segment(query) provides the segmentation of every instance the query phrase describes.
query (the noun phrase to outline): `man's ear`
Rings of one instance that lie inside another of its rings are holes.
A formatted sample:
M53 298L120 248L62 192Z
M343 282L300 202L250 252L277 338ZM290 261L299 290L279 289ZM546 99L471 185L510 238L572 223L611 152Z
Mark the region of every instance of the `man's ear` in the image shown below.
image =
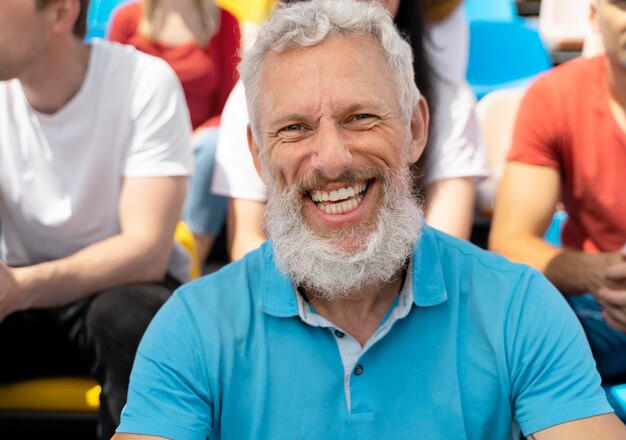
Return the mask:
M254 165L259 176L263 179L264 174L264 170L259 156L260 152L259 151L259 147L252 133L251 127L249 123L247 126L247 134L248 146L253 159Z
M411 138L408 147L407 161L410 163L416 163L423 152L428 138L429 118L429 111L428 106L424 98L421 96L419 101L414 108L411 117L410 126Z
M72 33L75 24L80 14L81 8L81 4L80 0L56 0L48 6L50 10L51 29L54 34L65 34Z

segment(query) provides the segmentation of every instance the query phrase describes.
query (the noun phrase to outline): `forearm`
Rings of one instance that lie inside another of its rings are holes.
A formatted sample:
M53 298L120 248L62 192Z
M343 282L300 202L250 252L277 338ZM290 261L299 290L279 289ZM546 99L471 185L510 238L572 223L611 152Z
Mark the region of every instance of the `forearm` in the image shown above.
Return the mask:
M539 235L526 231L509 230L509 228L502 228L497 218L492 223L489 238L489 249L504 256L512 261L529 265L544 273L548 265L553 258L563 250L548 243Z
M227 212L227 232L229 252L231 261L236 261L252 250L257 249L267 238L263 226L263 218L265 207L264 202L241 199L230 199Z
M603 282L605 268L618 258L613 254L591 254L571 249L566 249L554 247L536 235L520 233L500 234L497 228L490 235L489 248L494 251L503 255L511 260L529 265L539 270L565 295L575 295L590 292L596 292Z
M247 254L247 253L260 247L263 242L266 241L266 237L258 235L242 237L244 236L239 235L233 238L232 243L230 250L230 255L231 261L235 261L240 259Z
M447 233L463 239L469 239L471 234L475 194L475 190L472 177L462 178L448 179L433 183L427 188L426 195L426 206L425 215L427 223L435 228Z
M121 234L91 245L68 257L14 270L23 298L22 309L33 308L52 307L70 303L110 287L136 283L161 281L165 275L172 248L171 241L169 246L139 237L131 237Z
M605 274L607 267L620 261L620 257L613 253L591 254L576 250L570 249L564 249L557 254L550 260L545 269L544 273L549 280L565 295L575 295L589 292L596 293L606 282Z

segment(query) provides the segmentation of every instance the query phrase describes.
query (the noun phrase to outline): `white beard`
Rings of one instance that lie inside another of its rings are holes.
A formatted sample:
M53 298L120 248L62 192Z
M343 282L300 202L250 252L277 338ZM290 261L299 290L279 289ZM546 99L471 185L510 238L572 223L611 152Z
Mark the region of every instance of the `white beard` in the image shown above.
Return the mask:
M383 198L375 223L339 229L324 237L313 231L306 222L302 214L302 194L314 182L329 181L322 176L311 176L288 189L281 189L273 182L267 182L268 202L265 214L266 227L273 243L276 264L295 284L313 292L316 296L330 300L340 298L354 298L359 296L359 290L366 286L382 285L393 281L414 251L414 247L420 235L423 222L423 209L417 196L412 193L410 172L406 168L400 175L369 168L360 172L348 173L336 180L341 182L364 181L363 176L374 177L382 184Z

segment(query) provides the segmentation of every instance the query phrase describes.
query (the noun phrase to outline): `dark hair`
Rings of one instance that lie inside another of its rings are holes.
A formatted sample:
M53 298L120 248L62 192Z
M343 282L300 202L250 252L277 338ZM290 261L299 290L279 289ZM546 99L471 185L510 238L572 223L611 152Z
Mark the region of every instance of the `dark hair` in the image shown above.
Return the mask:
M80 0L80 12L78 17L74 25L73 30L74 35L82 40L84 38L87 32L87 17L89 6L89 0ZM36 0L37 8L43 8L56 0Z
M426 33L425 13L422 1L410 0L400 0L400 4L394 22L401 33L410 43L413 53L414 58L413 63L415 82L422 95L428 103L430 111L430 127L433 128L433 110L435 106L434 97L432 86L432 73L431 66L426 56L424 44L424 39L428 37ZM426 160L429 150L430 140L419 160L413 167L414 174L416 177L416 190L423 196L422 180L426 172L425 168Z

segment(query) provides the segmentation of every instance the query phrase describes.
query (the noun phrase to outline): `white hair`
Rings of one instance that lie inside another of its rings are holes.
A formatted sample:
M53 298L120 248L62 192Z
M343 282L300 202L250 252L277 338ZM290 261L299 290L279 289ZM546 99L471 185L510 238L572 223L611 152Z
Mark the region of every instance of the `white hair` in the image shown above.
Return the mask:
M352 0L317 0L278 5L269 22L260 30L253 46L244 55L239 67L239 72L245 88L252 133L258 143L258 108L259 82L263 60L269 51L283 52L293 49L317 45L333 36L353 36L372 35L379 45L391 70L398 95L403 121L408 125L414 108L420 99L420 94L414 82L413 57L410 45L400 36L385 8L377 2L367 2Z

